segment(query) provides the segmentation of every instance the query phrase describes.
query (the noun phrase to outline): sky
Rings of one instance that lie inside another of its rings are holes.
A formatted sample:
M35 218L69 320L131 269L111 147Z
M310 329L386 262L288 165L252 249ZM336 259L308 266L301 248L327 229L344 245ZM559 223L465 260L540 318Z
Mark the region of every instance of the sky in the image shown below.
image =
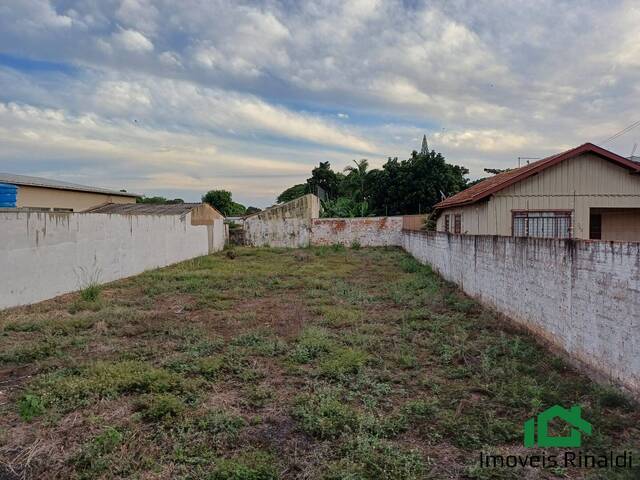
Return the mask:
M306 180L319 161L328 161L339 171L356 159L367 158L372 167L380 167L388 157L407 158L426 134L430 147L442 153L450 163L467 166L473 179L484 175L483 168L517 167L519 157L543 157L589 141L628 157L640 139L640 126L610 142L604 140L640 119L640 3L633 1L537 1L301 0L0 0L0 171L47 177L79 183L197 201L209 189L229 189L237 202L260 207L270 206L283 189Z

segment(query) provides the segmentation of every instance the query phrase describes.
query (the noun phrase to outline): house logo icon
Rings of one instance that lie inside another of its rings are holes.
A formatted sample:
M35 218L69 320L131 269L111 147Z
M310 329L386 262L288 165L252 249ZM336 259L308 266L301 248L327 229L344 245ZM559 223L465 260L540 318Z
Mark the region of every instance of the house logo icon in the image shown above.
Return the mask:
M567 448L580 447L582 440L582 433L589 435L592 433L592 425L588 422L581 418L581 407L576 405L567 410L558 404L540 413L537 417L527 420L524 425L524 446L528 448L532 448L536 446L536 422L537 424L537 447L563 447ZM556 418L560 418L572 426L570 435L562 437L549 436L549 423Z

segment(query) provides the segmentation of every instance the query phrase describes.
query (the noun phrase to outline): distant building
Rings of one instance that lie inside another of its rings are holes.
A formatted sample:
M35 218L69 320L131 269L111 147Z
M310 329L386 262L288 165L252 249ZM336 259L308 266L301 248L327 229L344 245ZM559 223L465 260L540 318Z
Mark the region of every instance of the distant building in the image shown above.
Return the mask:
M96 206L111 203L128 204L136 202L137 194L112 190L31 176L0 173L0 208L17 208L42 211L42 210L74 212L83 211Z
M460 234L553 238L569 238L622 241L640 241L640 165L634 162L588 142L581 146L510 171L495 175L435 205L438 231Z

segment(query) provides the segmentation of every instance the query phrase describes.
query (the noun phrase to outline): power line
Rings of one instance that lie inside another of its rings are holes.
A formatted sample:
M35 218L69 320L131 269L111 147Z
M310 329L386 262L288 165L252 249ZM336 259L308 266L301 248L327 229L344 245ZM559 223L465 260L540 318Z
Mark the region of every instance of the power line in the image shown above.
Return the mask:
M602 142L602 143L606 143L615 139L621 136L640 125L640 120L639 120L635 122L634 122L618 132L614 134Z

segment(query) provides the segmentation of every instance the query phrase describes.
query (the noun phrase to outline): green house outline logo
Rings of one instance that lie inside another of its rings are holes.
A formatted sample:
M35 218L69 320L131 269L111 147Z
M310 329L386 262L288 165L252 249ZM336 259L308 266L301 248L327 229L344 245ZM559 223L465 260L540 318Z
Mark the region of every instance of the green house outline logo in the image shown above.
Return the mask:
M528 448L532 448L536 446L536 422L537 424L537 447L556 447L575 448L581 446L582 438L582 432L590 436L592 432L592 425L581 417L581 407L576 405L568 409L558 405L554 405L537 416L526 421L524 425L524 446ZM549 423L556 418L560 418L572 426L570 435L563 437L549 436Z

